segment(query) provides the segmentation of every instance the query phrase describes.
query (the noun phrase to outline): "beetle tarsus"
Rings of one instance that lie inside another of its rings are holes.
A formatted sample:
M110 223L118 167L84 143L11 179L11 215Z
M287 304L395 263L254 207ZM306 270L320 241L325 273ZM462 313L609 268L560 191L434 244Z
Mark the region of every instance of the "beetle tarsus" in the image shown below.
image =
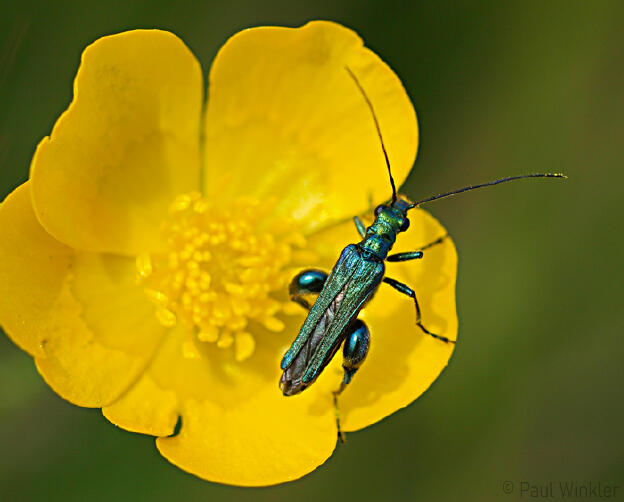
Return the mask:
M344 433L341 428L340 415L338 404L338 398L339 394L343 391L346 386L343 380L339 389L333 392L333 399L335 415L337 430L337 435L339 442L343 444L346 443L346 437Z
M392 278L387 277L382 280L401 293L413 299L416 312L416 325L426 334L446 343L451 343L455 344L456 342L445 337L431 332L422 324L421 317L421 311L416 296L415 291L405 284Z

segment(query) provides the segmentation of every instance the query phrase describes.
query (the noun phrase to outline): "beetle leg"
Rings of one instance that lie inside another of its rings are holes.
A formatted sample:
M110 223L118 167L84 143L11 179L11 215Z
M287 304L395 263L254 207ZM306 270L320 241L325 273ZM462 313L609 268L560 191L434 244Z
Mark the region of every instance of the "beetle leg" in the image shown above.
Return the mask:
M289 292L291 300L297 303L309 311L312 305L305 297L307 295L320 293L327 279L328 275L326 272L316 269L307 269L296 275L292 280L289 287Z
M354 223L361 238L365 238L366 234L366 227L359 216L354 216L353 219ZM373 214L373 194L369 190L368 199L369 205L368 212Z
M397 253L387 256L386 260L389 262L399 262L412 260L419 259L423 257L423 252L419 250L420 251L414 251Z
M366 229L365 225L362 221L357 215L353 219L354 222L358 232L361 238L364 238L366 234Z
M421 312L414 290L405 284L391 278L385 277L383 281L402 293L413 299L416 311L416 325L425 333L446 343L455 343L455 341L451 340L446 337L432 333L421 323Z
M448 237L448 234L446 234L441 237L433 241L416 251L405 252L397 253L389 255L386 259L389 262L399 262L412 260L419 259L423 257L423 251L443 242L446 237Z
M353 376L361 366L367 355L370 344L370 333L367 326L363 321L356 319L349 328L346 335L343 347L343 364L344 376L339 388L333 392L333 399L339 440L343 443L345 442L345 437L340 425L340 414L338 406L338 397L352 380Z
M336 393L340 394L351 381L354 375L364 362L368 352L370 344L370 333L368 328L363 321L356 319L348 329L343 346L343 363L344 377L340 387Z
M335 417L337 429L337 433L340 443L346 443L346 437L344 433L341 428L340 415L340 411L338 405L338 396L341 390L333 391L333 401ZM342 389L342 384L340 388Z

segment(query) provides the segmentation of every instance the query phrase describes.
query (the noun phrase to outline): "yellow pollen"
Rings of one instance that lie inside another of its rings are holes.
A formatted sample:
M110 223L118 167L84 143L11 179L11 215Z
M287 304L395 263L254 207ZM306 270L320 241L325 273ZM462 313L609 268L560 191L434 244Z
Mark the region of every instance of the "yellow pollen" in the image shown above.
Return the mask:
M196 193L179 195L170 206L170 218L162 225L168 248L164 253L143 254L136 258L137 280L143 286L147 298L154 304L156 318L165 327L181 326L190 333L180 349L186 358L201 358L201 343L215 344L219 348L232 350L235 361L243 361L253 354L257 342L252 333L282 332L286 326L280 317L292 314L293 309L286 297L287 285L293 275L293 262L303 251L306 241L291 222L271 216L271 206L247 199L230 202L226 206L213 204Z

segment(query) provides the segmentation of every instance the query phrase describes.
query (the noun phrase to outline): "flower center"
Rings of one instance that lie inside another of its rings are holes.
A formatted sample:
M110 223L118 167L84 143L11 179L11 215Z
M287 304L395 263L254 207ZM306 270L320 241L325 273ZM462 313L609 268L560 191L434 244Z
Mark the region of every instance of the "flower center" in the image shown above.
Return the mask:
M146 295L156 305L156 317L161 324L167 327L182 325L191 336L183 347L184 356L192 358L199 357L198 343L214 343L221 348L234 347L235 360L241 361L251 356L255 347L253 332L260 326L272 332L281 332L285 326L280 317L282 313L292 312L292 304L285 295L287 283L292 277L293 254L306 243L304 237L295 231L289 222L272 217L270 205L242 198L225 206L212 204L198 193L179 195L170 207L170 218L162 225L168 248L166 252L141 255L136 258L138 282L144 286Z

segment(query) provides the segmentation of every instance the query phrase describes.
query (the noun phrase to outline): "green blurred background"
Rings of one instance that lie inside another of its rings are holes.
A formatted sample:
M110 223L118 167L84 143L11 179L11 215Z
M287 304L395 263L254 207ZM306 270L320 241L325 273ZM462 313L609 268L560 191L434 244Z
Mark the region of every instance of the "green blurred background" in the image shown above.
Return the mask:
M265 489L246 489L206 483L169 465L157 454L152 439L122 431L108 423L97 410L76 408L56 396L36 373L31 358L0 336L0 501L235 501L390 500L512 500L520 498L519 482L595 481L620 486L616 498L624 498L624 383L622 236L624 113L624 1L425 2L340 0L191 2L129 0L101 2L4 2L0 22L0 197L25 180L33 150L71 100L72 82L83 47L102 35L139 27L161 27L177 33L192 49L206 70L222 42L241 28L259 25L299 25L310 19L332 19L353 28L398 73L415 104L422 134L418 161L403 191L417 197L496 177L525 172L562 171L569 175L567 182L522 182L446 200L429 208L448 228L459 250L458 302L461 340L450 365L430 391L406 409L372 427L352 435L325 465L298 482ZM503 494L505 480L514 482L514 494Z

